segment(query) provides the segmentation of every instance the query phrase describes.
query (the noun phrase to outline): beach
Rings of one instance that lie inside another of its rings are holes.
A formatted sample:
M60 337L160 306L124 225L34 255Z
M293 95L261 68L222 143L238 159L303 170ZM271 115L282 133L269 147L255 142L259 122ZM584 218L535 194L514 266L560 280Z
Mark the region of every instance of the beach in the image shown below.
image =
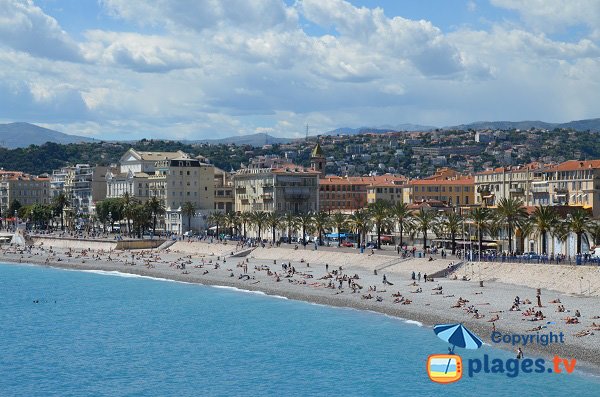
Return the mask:
M128 273L137 275L248 290L326 305L368 310L414 321L428 326L441 323L461 322L494 347L516 351L517 345L493 342L491 337L494 329L502 335L564 334L564 342L545 345L533 341L522 347L526 355L559 356L578 359L578 368L586 364L597 374L600 367L600 331L591 328L593 323L600 324L600 299L597 288L600 271L594 267L531 264L515 265L485 263L463 266L453 274L425 282L425 274L444 273L448 266L457 262L458 258L433 256L431 261L425 258L402 258L389 251L359 254L354 250L320 247L316 251L312 246L296 249L292 246L240 249L234 244L199 242L178 242L166 249L126 251L107 250L93 241L78 241L77 248L70 249L64 241L51 247L52 239L47 239L29 249L3 246L1 260L5 262L34 264L72 269ZM535 315L525 316L525 312L532 307L537 311L542 311L544 318L534 322ZM517 296L520 301L519 310L510 310ZM541 289L541 308L537 307L537 288ZM578 323L566 324L566 317L577 318ZM577 277L585 277L585 290ZM558 312L559 306L564 306L565 312ZM414 271L418 280L411 280Z

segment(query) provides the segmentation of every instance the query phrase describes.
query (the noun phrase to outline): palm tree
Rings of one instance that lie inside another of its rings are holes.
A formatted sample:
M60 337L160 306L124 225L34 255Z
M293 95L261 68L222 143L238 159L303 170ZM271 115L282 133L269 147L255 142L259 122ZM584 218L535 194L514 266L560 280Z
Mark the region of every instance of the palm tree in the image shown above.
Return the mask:
M280 226L282 222L282 218L281 215L275 212L269 212L271 213L267 213L266 222L265 222L267 226L271 228L272 234L272 240L273 244L275 243L276 233L276 229Z
M156 196L152 196L146 204L152 216L152 224L153 234L157 233L156 232L156 228L157 216L165 214L166 210L163 201L158 199Z
M246 239L246 226L250 224L252 219L251 212L241 212L239 215L239 220L241 223L243 227L243 238Z
M208 220L208 222L212 225L216 226L216 231L215 229L216 237L219 238L220 236L220 226L225 225L227 224L226 215L223 213L219 211L214 211L209 215Z
M186 216L188 219L188 230L191 230L191 218L195 215L196 211L196 209L194 203L188 201L183 204L181 211L182 211L182 215Z
M557 220L557 216L556 212L552 207L540 205L541 206L536 207L531 217L537 231L541 235L542 248L541 253L546 255L547 251L547 233L552 230L555 225Z
M341 230L347 226L347 224L348 220L346 215L340 212L335 212L331 217L331 224L336 228L338 236L338 247L342 246L341 245L341 240L340 236Z
M297 218L297 224L301 227L302 231L302 241L303 245L306 245L306 233L310 231L312 229L313 225L313 215L310 213L303 213L305 214L301 214L297 215L296 220Z
M64 192L60 192L53 200L53 204L55 212L59 214L61 219L61 230L65 231L64 230L64 209L70 205L69 201Z
M267 221L267 219L268 213L267 213L263 211L254 211L252 212L251 223L255 226L256 226L258 233L258 239L261 240L261 233L263 228Z
M380 200L370 204L369 203L368 210L372 220L375 225L377 233L377 248L380 249L381 247L381 235L382 229L390 227L390 206L388 202L383 200Z
M314 214L313 217L313 225L318 233L318 244L323 246L322 234L324 231L324 229L328 227L330 220L329 214L325 211L321 211Z
M371 216L367 210L361 209L357 210L349 217L348 222L359 235L359 246L364 245L366 237L366 233L370 230L371 226Z
M449 212L443 216L441 220L440 225L446 233L450 235L451 242L452 248L452 255L455 255L456 251L456 236L460 231L462 227L462 218L458 213L454 212Z
M287 232L288 243L291 243L291 237L292 231L295 231L297 227L297 218L293 213L289 212L286 212L283 218L283 222L286 226Z
M492 213L490 209L485 207L479 207L471 211L470 218L472 221L473 225L477 228L478 248L479 253L481 253L483 248L482 245L483 236L486 231L490 230L490 222L492 218Z
M123 215L125 216L127 224L127 229L128 235L132 236L131 235L131 231L130 220L133 219L133 209L137 203L137 202L134 198L133 199L129 193L130 192L125 192L123 196L122 195L123 203Z
M569 230L576 234L577 240L577 254L581 254L582 237L588 229L590 225L590 216L586 211L579 209L572 214L568 221Z
M600 221L596 220L596 221L590 223L588 230L593 240L594 245L598 246L599 244L600 246Z
M516 228L519 233L521 241L518 247L522 247L524 252L528 251L525 246L525 239L531 235L534 231L536 227L532 219L528 217L525 217L518 221L516 225Z
M236 231L235 235L239 233L239 229L238 227L240 222L240 218L238 214L233 211L229 211L231 212L226 213L224 217L224 221L226 225L230 228L229 232L232 237Z
M410 229L410 225L413 219L412 214L408 207L408 204L401 202L397 202L390 210L390 216L397 222L400 236L399 245L401 248L403 245L403 235L405 229Z
M422 233L423 237L423 250L425 251L427 247L427 240L428 230L430 230L435 219L434 213L430 211L425 211L422 207L415 216L415 220L417 224L417 231Z
M513 252L512 240L513 232L517 223L528 215L527 214L522 202L516 199L503 197L499 202L496 210L499 217L499 221L505 226L508 234L508 251Z

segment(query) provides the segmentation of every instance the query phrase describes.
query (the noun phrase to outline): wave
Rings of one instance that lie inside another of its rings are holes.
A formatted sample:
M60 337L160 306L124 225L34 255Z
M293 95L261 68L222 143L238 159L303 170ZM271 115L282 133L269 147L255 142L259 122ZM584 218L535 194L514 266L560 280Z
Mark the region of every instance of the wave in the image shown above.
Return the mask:
M148 279L158 281L164 281L177 283L188 284L194 284L203 285L200 283L195 283L176 280L171 279L167 278L155 277L130 273L115 271L96 270L74 269L65 269L63 270L82 272L109 276L113 276L125 278L135 278Z
M236 287L226 286L215 285L211 285L211 287L220 289L224 289L237 292L248 293L259 295L266 296L279 299L288 300L288 298L283 296L277 295L271 295L266 293L262 291L251 290L241 289Z
M423 323L420 322L415 320L405 320L404 322L407 324L415 325L419 327L423 327Z

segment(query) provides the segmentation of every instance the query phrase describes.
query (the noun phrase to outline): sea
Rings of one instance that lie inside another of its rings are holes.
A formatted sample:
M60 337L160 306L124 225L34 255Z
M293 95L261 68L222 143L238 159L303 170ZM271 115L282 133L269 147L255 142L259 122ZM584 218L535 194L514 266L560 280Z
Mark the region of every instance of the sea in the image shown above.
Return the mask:
M447 353L448 345L437 337L431 328L415 322L364 311L330 307L229 288L220 288L109 272L65 270L31 265L0 265L0 396L481 396L599 396L600 382L593 372L579 371L569 374L533 373L510 377L502 373L478 373L449 384L434 383L428 377L426 364L429 355ZM482 359L484 355L505 360L514 358L514 353L484 346L478 350L457 350L465 369L468 359Z

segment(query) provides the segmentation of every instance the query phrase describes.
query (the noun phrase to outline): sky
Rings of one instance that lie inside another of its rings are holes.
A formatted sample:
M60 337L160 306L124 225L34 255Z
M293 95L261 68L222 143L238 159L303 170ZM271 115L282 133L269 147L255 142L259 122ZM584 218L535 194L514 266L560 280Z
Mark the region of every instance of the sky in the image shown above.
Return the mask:
M558 122L600 117L597 110L600 97L600 0L100 0L0 0L0 122L26 121L71 134L83 135L101 139L138 139L145 138L190 139L216 138L264 132L275 136L302 137L308 124L311 135L342 127L392 127L406 123L443 127L476 121L531 120Z

